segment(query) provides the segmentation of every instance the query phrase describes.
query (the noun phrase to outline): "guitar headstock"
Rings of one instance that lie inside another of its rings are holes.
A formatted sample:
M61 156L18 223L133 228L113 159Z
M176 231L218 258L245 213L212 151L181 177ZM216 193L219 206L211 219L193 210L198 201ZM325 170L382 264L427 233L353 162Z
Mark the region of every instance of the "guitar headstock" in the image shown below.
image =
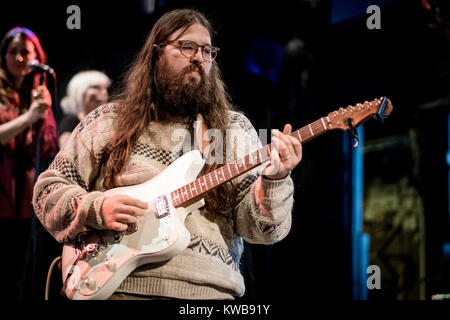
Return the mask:
M382 97L382 98L373 100L369 102L359 103L353 106L349 106L345 108L341 108L328 114L327 120L329 128L333 129L352 130L363 123L372 118L376 118L382 121L393 111L393 107L389 99Z

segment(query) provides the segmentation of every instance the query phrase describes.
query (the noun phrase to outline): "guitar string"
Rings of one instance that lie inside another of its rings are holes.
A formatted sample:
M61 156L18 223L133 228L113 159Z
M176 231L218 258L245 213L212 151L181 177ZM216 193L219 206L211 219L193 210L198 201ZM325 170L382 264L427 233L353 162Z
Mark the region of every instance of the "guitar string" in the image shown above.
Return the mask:
M250 170L253 166L257 166L263 162L268 160L262 161L258 154L262 151L268 151L265 149L270 149L271 143L258 150L238 160L223 166L203 176L184 186L173 191L171 194L177 193L181 194L182 201L180 201L180 195L176 196L175 203L177 205L187 201L211 190L221 184L246 171ZM306 139L314 136L329 129L324 127L323 126L322 118L321 118L306 126L291 133L291 136L297 139L294 135L299 134L306 137L299 139L304 141ZM232 173L230 177L223 169L226 168ZM235 167L243 165L243 171L241 167L237 169ZM211 180L211 185L208 183L207 178ZM223 179L218 178L219 174ZM206 183L206 190L201 186L205 187ZM252 162L246 161L247 160L252 160ZM183 198L187 195L187 199ZM314 132L312 135L310 131Z

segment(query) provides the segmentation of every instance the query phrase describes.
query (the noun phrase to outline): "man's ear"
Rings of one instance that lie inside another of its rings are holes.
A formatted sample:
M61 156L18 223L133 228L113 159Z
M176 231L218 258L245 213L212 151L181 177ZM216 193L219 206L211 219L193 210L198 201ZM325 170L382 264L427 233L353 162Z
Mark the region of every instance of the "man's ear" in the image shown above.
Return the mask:
M164 47L166 46L156 45L158 44L153 44L152 48L153 52L153 57L154 55L155 62L163 55Z

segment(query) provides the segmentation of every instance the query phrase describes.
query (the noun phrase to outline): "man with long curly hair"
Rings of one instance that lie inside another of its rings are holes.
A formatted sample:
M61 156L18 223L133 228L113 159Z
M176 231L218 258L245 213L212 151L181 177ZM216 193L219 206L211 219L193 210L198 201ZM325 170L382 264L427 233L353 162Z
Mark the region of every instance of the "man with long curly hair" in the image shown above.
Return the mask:
M204 15L194 10L181 9L168 12L156 22L136 60L126 75L121 90L109 104L100 107L82 120L47 171L40 176L34 190L33 205L40 220L57 241L70 243L75 241L80 233L101 230L127 231L142 216L148 213L148 202L119 194L105 196L105 191L113 188L140 184L151 179L167 167L182 152L179 139L173 139L174 132L186 132L183 140L195 145L189 138L197 136L194 123L202 123L200 133L212 129L223 134L224 148L214 148L214 152L206 152L213 142L196 141L204 156L225 161L211 161L204 167L203 174L215 169L225 162L232 162L262 147L261 143L252 125L246 117L233 109L221 78L218 66L214 60L219 50L210 42L213 31L209 22ZM185 299L232 299L245 293L244 281L239 268L243 247L243 239L251 243L272 244L284 238L290 230L293 199L293 183L289 173L300 162L302 154L301 144L290 136L291 126L286 124L283 133L276 131L272 137L273 146L269 163L255 168L214 189L205 196L205 207L191 211L184 221L191 238L189 245L179 254L166 261L142 265L127 276L110 299L133 299L163 297Z

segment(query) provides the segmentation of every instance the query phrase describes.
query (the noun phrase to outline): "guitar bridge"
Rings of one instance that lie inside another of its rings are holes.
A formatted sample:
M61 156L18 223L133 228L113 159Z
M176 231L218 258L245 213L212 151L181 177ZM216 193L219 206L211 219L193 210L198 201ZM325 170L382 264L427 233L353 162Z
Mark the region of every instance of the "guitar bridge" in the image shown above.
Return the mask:
M155 201L156 212L155 213L156 217L160 219L166 216L170 213L167 198L165 195L160 195L162 196L158 196Z
M155 215L156 218L160 219L166 216L170 213L167 198L165 195L161 195L155 199L154 203L151 204L151 211L154 211ZM122 233L125 235L130 235L134 233L138 230L138 227L136 223L129 223L128 226L127 230Z

